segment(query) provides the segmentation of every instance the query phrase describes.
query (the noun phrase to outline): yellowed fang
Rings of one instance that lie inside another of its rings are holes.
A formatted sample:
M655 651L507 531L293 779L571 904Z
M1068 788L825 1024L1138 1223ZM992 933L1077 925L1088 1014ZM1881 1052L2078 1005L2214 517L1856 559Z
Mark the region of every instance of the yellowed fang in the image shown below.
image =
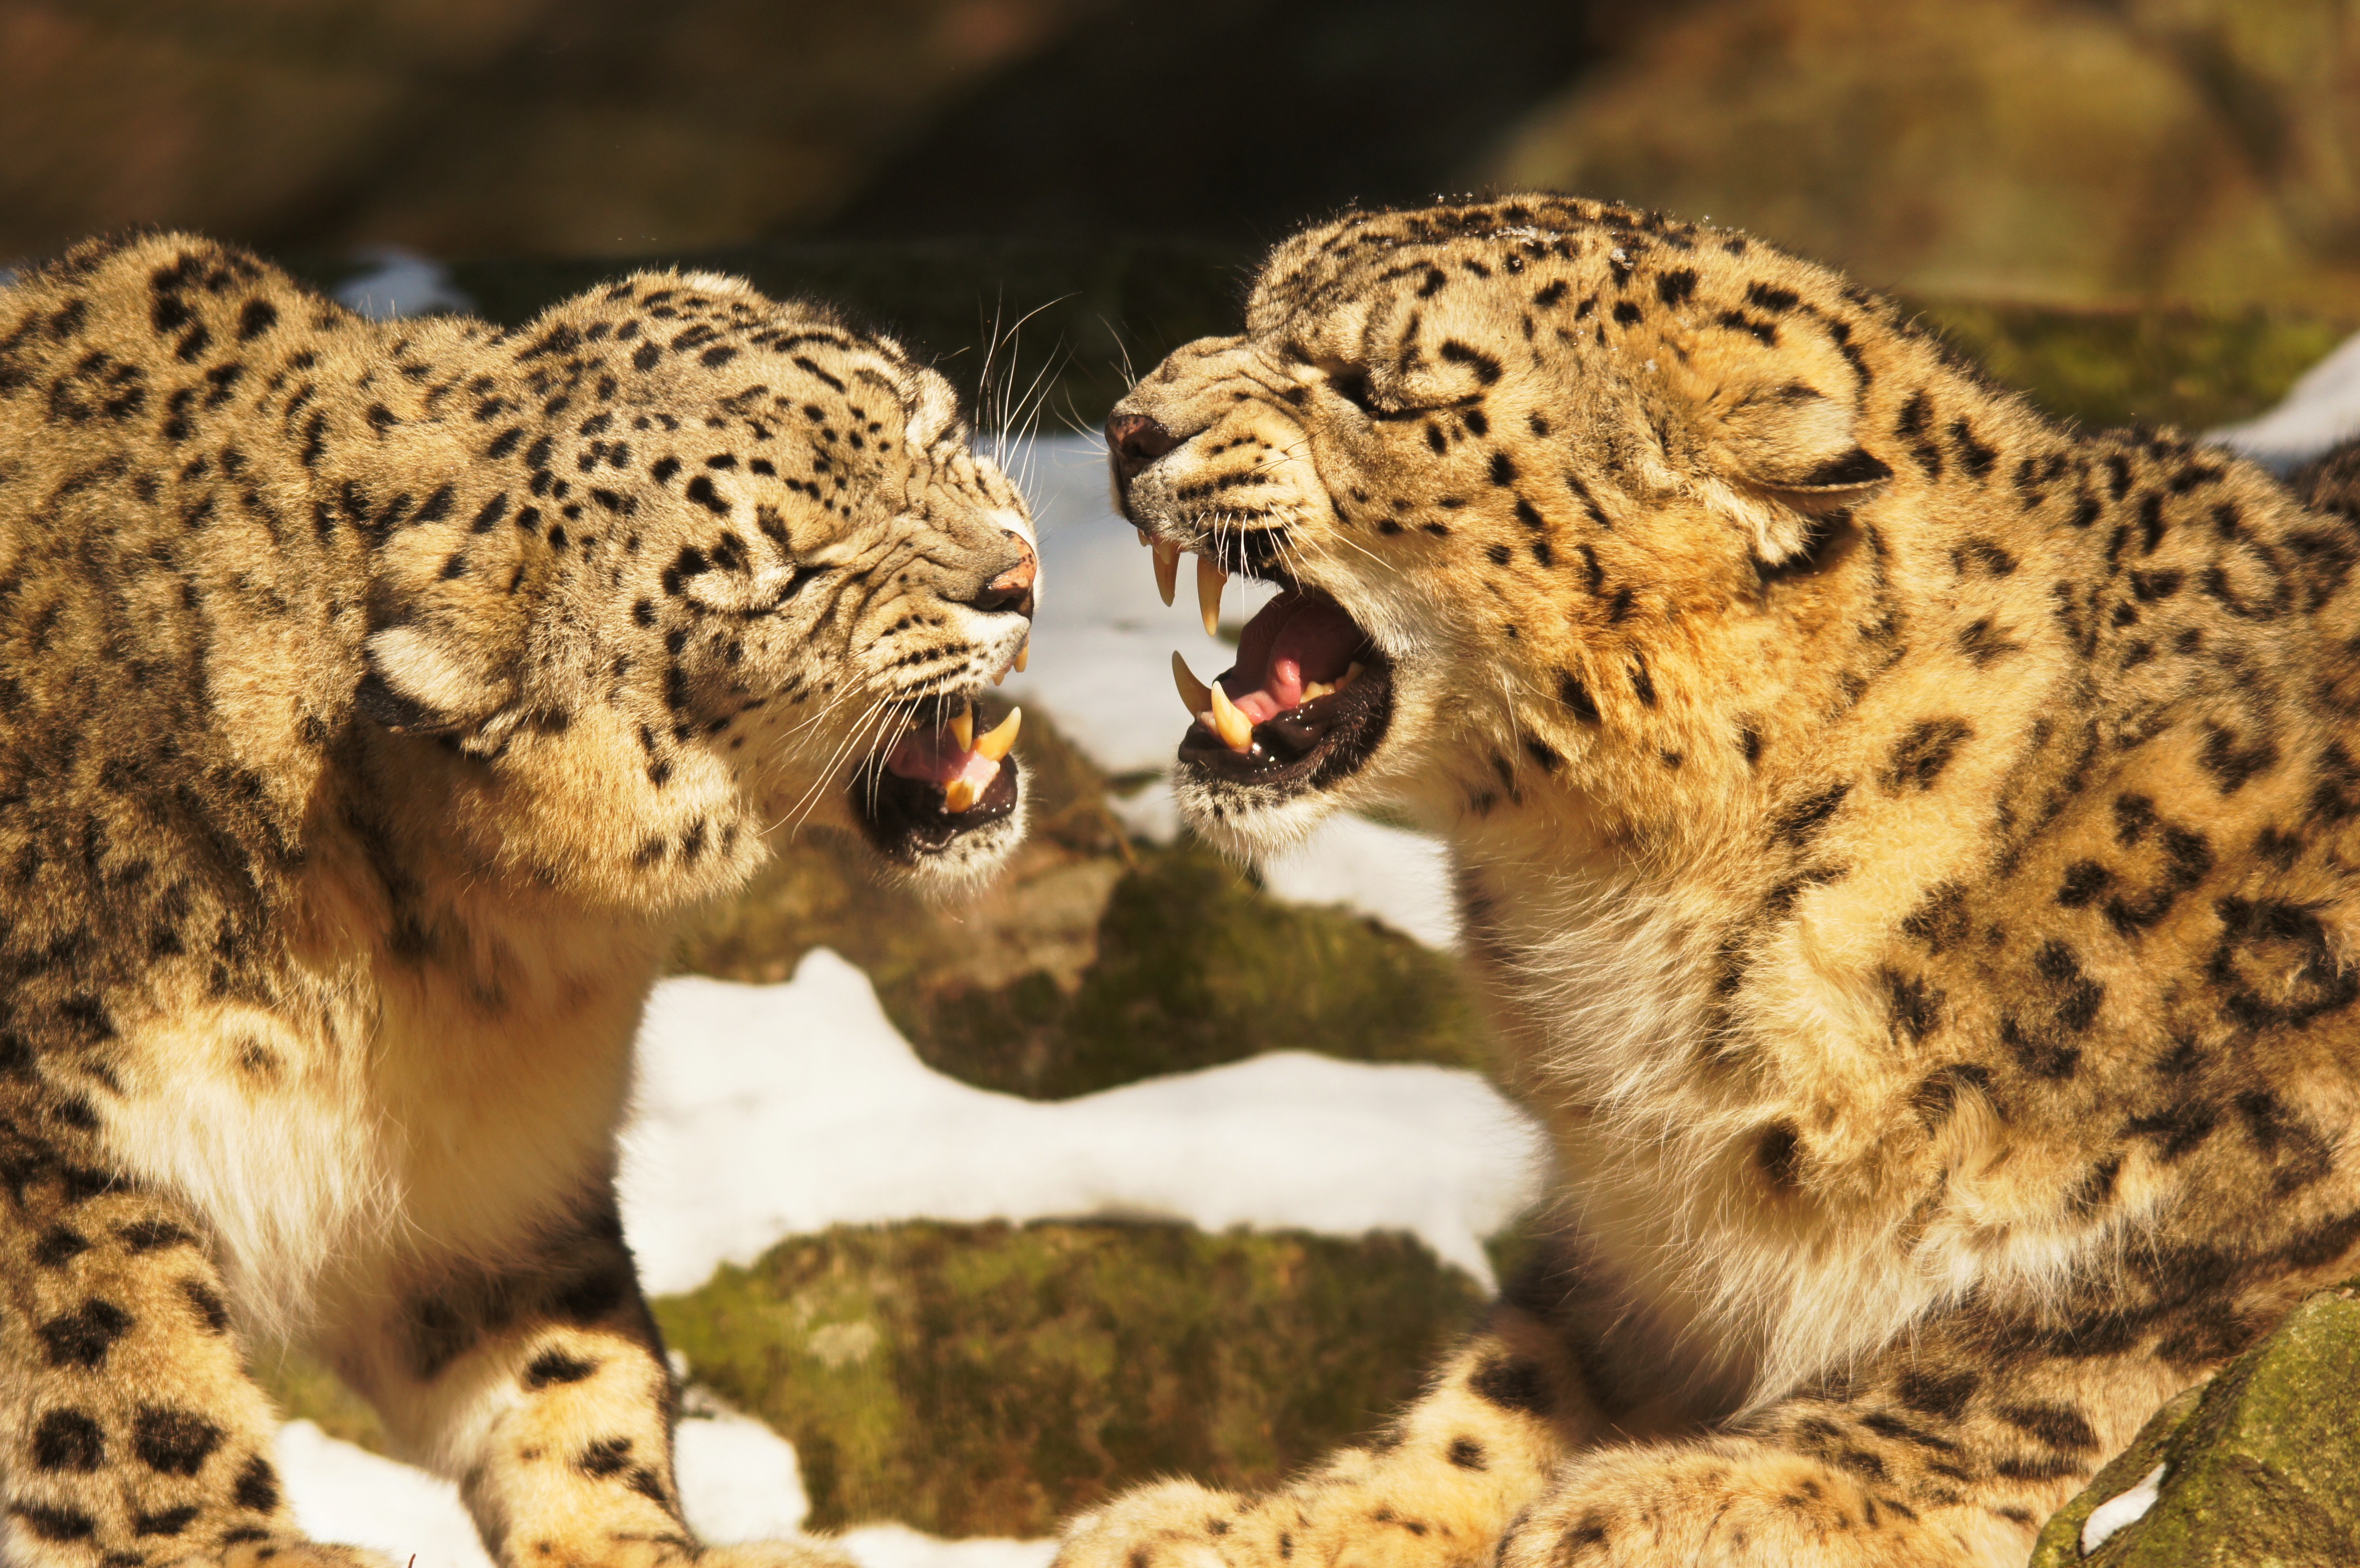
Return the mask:
M1164 604L1168 607L1175 603L1178 569L1181 552L1177 546L1157 539L1153 545L1153 568L1157 587Z
M954 779L945 788L944 809L949 814L960 814L972 807L979 797L979 791L974 784L962 778Z
M974 745L974 720L972 706L963 703L960 711L951 721L949 726L960 750L965 751L972 749Z
M1172 668L1176 689L1186 709L1192 717L1207 713L1212 708L1211 690L1195 676L1181 653L1176 650L1172 654Z
M1005 757L1016 740L1021 726L1022 708L1012 708L1001 724L975 740L972 748L975 754L997 762Z
M1196 583L1202 622L1207 637L1217 635L1223 589L1229 574L1208 557L1199 555L1197 559Z
M1228 697L1223 688L1217 681L1209 690L1215 728L1222 741L1233 751L1242 753L1251 750L1252 724Z

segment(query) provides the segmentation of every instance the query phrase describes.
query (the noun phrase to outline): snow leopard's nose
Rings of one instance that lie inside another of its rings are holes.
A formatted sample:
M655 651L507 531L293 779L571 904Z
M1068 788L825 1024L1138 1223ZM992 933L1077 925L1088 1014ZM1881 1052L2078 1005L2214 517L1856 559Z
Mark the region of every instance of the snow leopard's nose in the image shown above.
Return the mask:
M1125 485L1153 461L1175 448L1180 441L1153 416L1137 413L1117 413L1110 417L1106 427L1110 459L1119 485Z
M1033 605L1033 589L1038 571L1037 554L1030 541L1012 530L1006 532L1005 539L1017 553L1017 560L992 577L969 603L970 606L984 615L1011 612L1031 615Z

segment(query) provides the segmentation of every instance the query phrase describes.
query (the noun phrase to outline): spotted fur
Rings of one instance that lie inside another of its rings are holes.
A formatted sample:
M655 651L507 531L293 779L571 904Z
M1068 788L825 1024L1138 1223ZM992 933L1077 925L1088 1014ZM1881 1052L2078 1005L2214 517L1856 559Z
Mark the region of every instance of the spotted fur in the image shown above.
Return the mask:
M1340 220L1281 245L1260 276L1243 335L1181 348L1118 406L1168 446L1125 485L1131 518L1172 542L1325 591L1361 624L1392 666L1392 721L1357 772L1290 794L1201 772L1181 781L1195 825L1240 849L1282 844L1340 804L1412 813L1451 844L1473 966L1496 1007L1506 1075L1550 1127L1558 1168L1549 1253L1382 1439L1263 1498L1154 1487L1076 1522L1065 1568L1320 1563L1994 1565L2022 1562L2037 1526L2176 1391L2209 1376L2308 1292L2360 1265L2353 867L2360 859L2360 535L2348 510L2309 510L2259 469L2168 431L2074 432L1986 381L1886 300L1745 236L1588 201L1535 197Z
M743 880L783 823L858 816L858 757L912 700L968 690L1014 658L1028 620L996 585L1031 572L1031 525L1005 479L969 452L950 389L892 343L723 278L644 274L564 303L519 332L464 320L365 322L240 252L170 235L86 246L0 294L0 1559L32 1568L362 1560L301 1541L271 1461L272 1411L242 1371L244 1346L282 1334L313 1345L374 1403L408 1453L454 1478L503 1563L606 1564L804 1563L807 1544L703 1551L683 1525L671 1465L673 1389L616 1217L615 1144L638 1014L682 913ZM952 876L983 869L1018 832L1011 818L945 858Z

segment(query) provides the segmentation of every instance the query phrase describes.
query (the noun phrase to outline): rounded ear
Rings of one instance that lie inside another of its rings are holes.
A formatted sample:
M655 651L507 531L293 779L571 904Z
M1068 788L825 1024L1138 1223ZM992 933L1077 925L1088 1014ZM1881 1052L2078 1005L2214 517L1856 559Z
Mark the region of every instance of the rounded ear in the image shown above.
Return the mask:
M436 521L399 532L383 547L368 593L364 673L354 693L355 706L365 717L397 734L450 735L474 731L517 701L525 658L526 604L532 589L515 541L497 532L473 537Z
M456 734L474 727L503 708L514 693L514 681L502 679L479 658L481 651L466 639L441 637L430 626L411 622L373 631L365 644L365 672L354 693L355 705L365 717L395 733L422 735Z
M1757 547L1765 563L1775 565L1812 548L1826 531L1819 525L1871 497L1894 475L1891 466L1863 447L1858 438L1860 374L1830 339L1798 323L1780 333L1775 345L1738 330L1699 332L1671 355L1663 381L1719 476L1768 503Z

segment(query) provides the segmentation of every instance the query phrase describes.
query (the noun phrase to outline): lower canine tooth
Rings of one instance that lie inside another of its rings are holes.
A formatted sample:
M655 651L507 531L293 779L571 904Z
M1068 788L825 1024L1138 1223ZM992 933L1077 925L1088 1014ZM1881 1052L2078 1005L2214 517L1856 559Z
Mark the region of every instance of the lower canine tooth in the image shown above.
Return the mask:
M1229 576L1211 558L1200 555L1197 559L1196 584L1203 626L1207 636L1216 636L1224 585Z
M1172 657L1172 670L1176 688L1185 708L1192 716L1207 712L1212 707L1211 691L1192 673L1181 653L1175 650Z
M1181 552L1178 547L1159 539L1153 543L1153 569L1157 586L1164 604L1169 608L1175 602L1178 567Z
M964 779L956 779L945 788L944 809L949 814L959 814L971 808L978 798L977 787Z
M975 754L997 762L1005 757L1016 740L1021 726L1022 708L1011 708L1007 717L995 728L975 740L973 747Z
M1300 700L1306 702L1332 692L1337 687L1317 681L1305 683L1302 689Z
M952 720L949 726L962 751L971 750L974 743L974 720L972 707L963 704L960 712Z
M1349 685L1362 673L1364 667L1360 662L1355 661L1349 664L1347 670L1333 685L1329 690L1340 690Z
M1252 724L1234 704L1217 682L1210 688L1211 708L1216 730L1224 744L1235 752L1243 753L1251 750Z

